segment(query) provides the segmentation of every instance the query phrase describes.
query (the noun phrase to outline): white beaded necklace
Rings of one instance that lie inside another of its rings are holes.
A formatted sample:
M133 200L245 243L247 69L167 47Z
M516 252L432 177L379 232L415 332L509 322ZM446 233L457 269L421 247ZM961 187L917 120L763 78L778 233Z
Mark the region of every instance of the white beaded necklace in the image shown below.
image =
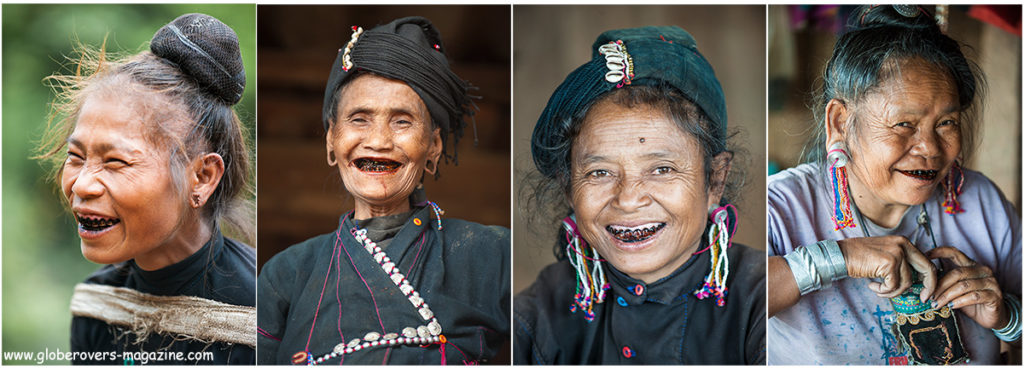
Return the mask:
M426 345L436 343L445 344L447 340L442 334L442 327L425 301L411 285L399 269L376 243L368 238L366 229L355 229L352 233L355 238L390 277L391 281L402 291L427 324L416 327L404 327L400 333L395 332L381 334L377 332L368 332L362 339L356 338L347 343L343 342L336 345L331 353L319 357L314 360L311 356L307 364L316 365L339 356L353 353L360 350L373 347L388 347L407 344L416 345Z

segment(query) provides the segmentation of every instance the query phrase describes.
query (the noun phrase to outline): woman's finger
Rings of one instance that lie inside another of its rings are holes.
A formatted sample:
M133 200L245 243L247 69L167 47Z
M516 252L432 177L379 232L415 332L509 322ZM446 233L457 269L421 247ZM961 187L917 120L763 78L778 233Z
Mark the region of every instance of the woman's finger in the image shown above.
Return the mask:
M936 288L934 296L936 296L933 300L939 301L941 296L948 296L947 292L952 288L957 286L961 281L968 280L983 280L987 279L996 284L994 279L990 278L992 274L990 269L983 265L977 265L973 267L961 267L953 269L944 275L940 280ZM998 290L998 284L994 287Z
M938 272L936 268L922 252L908 242L903 244L906 257L906 261L912 268L918 272L922 279L923 288L919 296L922 301L927 301L928 299L936 289L938 278Z
M976 262L954 247L948 246L942 246L928 251L928 256L926 257L930 259L941 258L951 260L956 266L967 267L974 266Z
M911 267L905 262L900 262L898 269L898 279L895 283L895 288L879 296L889 298L898 296L911 286L912 280Z
M944 305L961 297L966 295L970 295L978 291L999 291L998 283L992 278L984 278L982 279L962 279L956 282L947 289L936 296L935 300L936 306Z
M995 306L1002 303L1002 298L1001 293L991 290L975 290L959 296L952 300L949 307L956 309L961 309L961 308L973 305L988 305Z

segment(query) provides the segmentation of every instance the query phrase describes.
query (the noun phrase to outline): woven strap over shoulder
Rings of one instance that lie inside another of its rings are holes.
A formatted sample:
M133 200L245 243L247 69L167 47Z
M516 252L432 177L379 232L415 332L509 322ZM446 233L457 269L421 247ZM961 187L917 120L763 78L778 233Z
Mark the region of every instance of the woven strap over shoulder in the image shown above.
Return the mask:
M256 347L256 307L233 305L192 296L158 296L139 292L133 289L103 285L80 283L75 288L70 307L71 312L75 316L94 318L110 324L127 328L135 334L138 340L143 340L151 334L167 335L183 340L196 340L204 342L222 342Z

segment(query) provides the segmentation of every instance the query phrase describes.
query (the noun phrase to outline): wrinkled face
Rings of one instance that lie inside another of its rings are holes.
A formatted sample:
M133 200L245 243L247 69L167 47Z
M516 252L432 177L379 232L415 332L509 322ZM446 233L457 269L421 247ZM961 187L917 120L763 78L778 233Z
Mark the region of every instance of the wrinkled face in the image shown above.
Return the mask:
M683 264L697 248L708 217L708 208L719 199L712 199L706 187L702 153L695 138L684 131L665 113L649 106L623 107L608 101L597 104L590 110L573 145L571 159L571 200L581 235L607 260L618 269L634 278L650 283L668 275Z
M424 173L425 163L432 159L435 166L442 150L439 129L432 128L429 111L416 92L403 82L372 75L361 75L344 86L340 95L336 118L327 137L327 150L333 154L346 189L359 201L373 207L389 208L407 206L409 196L416 187Z
M903 62L900 74L895 74L862 100L853 110L854 126L845 139L850 150L852 171L851 184L855 196L882 206L895 205L909 206L924 203L943 180L960 153L960 109L955 84L947 74L923 62Z
M122 100L108 96L97 95L89 98L83 104L73 132L68 139L67 158L63 166L61 183L63 193L69 201L73 214L77 219L82 251L85 258L96 263L111 264L129 260L157 250L166 245L178 230L185 212L181 197L174 187L170 170L170 152L162 145L154 144L147 136L149 131L136 110Z

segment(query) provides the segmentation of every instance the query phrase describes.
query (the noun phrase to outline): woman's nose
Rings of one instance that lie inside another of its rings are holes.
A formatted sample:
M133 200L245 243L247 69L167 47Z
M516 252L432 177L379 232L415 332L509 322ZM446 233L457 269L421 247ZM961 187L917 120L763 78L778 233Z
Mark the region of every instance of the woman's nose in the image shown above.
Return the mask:
M361 144L365 147L375 151L387 151L393 149L393 133L388 124L386 123L375 122L369 129Z
M98 179L98 170L86 167L80 170L76 176L72 179L73 183L71 189L72 195L84 199L94 198L103 195L104 188L102 184Z
M633 177L627 176L622 179L616 187L616 195L614 201L614 206L625 212L631 212L650 204L651 198L649 193L645 185L645 181L639 177Z
M915 141L911 150L911 154L929 158L936 157L941 155L941 138L936 130L919 130L915 137Z

